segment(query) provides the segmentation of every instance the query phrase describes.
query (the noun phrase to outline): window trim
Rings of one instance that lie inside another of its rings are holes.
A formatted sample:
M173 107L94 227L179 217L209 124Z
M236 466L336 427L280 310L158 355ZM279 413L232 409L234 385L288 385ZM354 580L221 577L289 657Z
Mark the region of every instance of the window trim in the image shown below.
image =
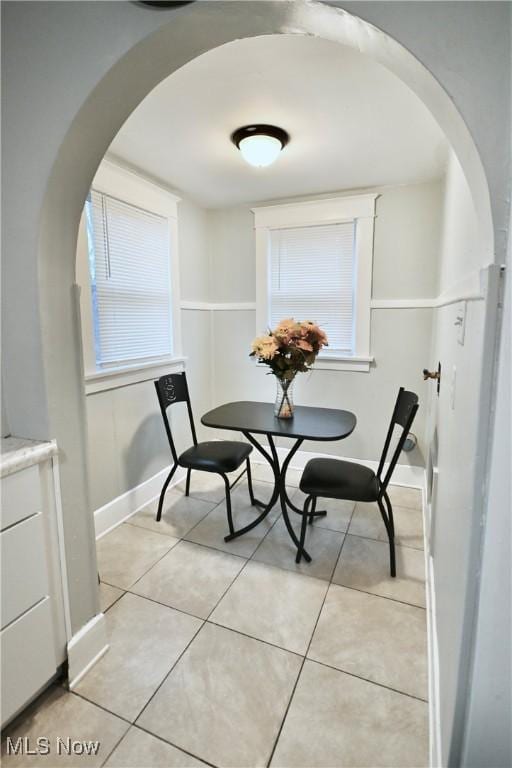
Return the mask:
M80 287L85 390L87 394L148 379L148 371L165 367L183 366L185 360L182 348L180 284L178 242L178 205L180 198L157 184L109 159L104 159L98 169L91 186L97 191L119 199L127 203L164 217L168 220L170 241L170 283L172 338L172 356L168 355L121 366L98 366L95 359L94 333L87 251L87 234L84 214L81 219L77 249L77 282Z
M137 364L136 366L126 366L97 371L84 377L85 394L89 395L107 390L116 389L134 384L152 380L169 373L181 372L185 369L187 357L173 357L150 362Z
M377 193L372 193L265 206L251 208L255 216L256 261L256 332L261 333L269 324L269 279L270 231L288 227L339 223L356 221L356 236L355 347L353 356L324 353L319 355L315 364L315 369L334 370L351 370L368 371L373 358L370 353L370 335L374 224Z

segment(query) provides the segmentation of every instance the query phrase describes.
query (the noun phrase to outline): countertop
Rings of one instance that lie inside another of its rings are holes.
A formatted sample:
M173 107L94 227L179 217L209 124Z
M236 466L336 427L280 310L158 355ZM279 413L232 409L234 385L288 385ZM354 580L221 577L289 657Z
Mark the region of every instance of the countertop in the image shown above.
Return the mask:
M12 436L1 438L0 449L0 477L4 477L25 468L41 462L58 453L56 441L42 441Z

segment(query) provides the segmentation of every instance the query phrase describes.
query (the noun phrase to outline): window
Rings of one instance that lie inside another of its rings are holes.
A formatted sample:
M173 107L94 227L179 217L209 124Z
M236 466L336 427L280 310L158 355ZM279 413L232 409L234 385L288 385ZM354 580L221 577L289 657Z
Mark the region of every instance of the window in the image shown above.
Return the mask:
M179 284L177 244L177 198L166 190L136 174L108 161L104 161L97 172L86 204L79 237L77 255L77 280L81 287L81 304L86 392L144 379L135 372L148 369L145 378L155 375L155 367L181 361Z
M327 333L329 340L329 348L352 356L354 352L354 243L355 227L353 222L337 224L278 229L270 231L270 263L269 322L272 328L287 316L299 319L314 319Z
M373 239L373 225L376 195L361 196L310 201L302 203L255 208L257 264L257 332L262 332L267 327L273 327L284 318L293 317L299 320L312 319L325 329L329 339L329 346L318 359L316 368L369 370L370 312Z
M86 206L90 277L96 362L99 367L124 365L138 361L170 356L172 352L171 317L171 291L169 242L169 227L167 219L99 192L93 189Z

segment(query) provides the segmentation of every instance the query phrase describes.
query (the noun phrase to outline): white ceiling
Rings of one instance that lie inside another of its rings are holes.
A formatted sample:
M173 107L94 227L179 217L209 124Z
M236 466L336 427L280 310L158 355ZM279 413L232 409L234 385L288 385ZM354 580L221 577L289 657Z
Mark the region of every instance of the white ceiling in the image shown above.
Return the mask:
M297 35L276 35L237 41L215 49L194 60L162 82L129 117L110 147L111 153L210 208L349 189L414 182L442 176L447 144L436 122L411 90L386 69L364 56L335 43ZM275 124L289 131L292 139L273 166L259 169L248 166L230 140L231 131L243 125L260 122Z

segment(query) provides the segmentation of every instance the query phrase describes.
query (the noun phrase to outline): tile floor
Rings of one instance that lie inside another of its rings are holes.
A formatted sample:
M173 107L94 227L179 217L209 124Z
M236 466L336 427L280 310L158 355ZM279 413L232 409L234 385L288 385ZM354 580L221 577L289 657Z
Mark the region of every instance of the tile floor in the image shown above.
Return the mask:
M419 768L427 765L428 727L425 601L421 497L418 491L396 487L391 490L397 530L397 579L390 580L385 530L374 505L330 501L321 505L329 512L308 530L307 546L314 561L295 565L295 553L277 509L249 535L227 544L222 540L227 528L222 484L215 477L194 473L191 498L183 498L181 486L168 492L161 525L154 522L155 502L98 541L101 607L106 612L111 648L71 694L56 684L6 731L9 736L86 739L100 741L96 755L3 756L3 765L155 767L222 766L234 768L269 766L276 768L341 768L385 766ZM242 482L232 495L236 526L242 526L258 513L249 505L246 485ZM257 497L270 497L269 474L258 464L254 470ZM290 472L290 493L299 504L298 472Z

